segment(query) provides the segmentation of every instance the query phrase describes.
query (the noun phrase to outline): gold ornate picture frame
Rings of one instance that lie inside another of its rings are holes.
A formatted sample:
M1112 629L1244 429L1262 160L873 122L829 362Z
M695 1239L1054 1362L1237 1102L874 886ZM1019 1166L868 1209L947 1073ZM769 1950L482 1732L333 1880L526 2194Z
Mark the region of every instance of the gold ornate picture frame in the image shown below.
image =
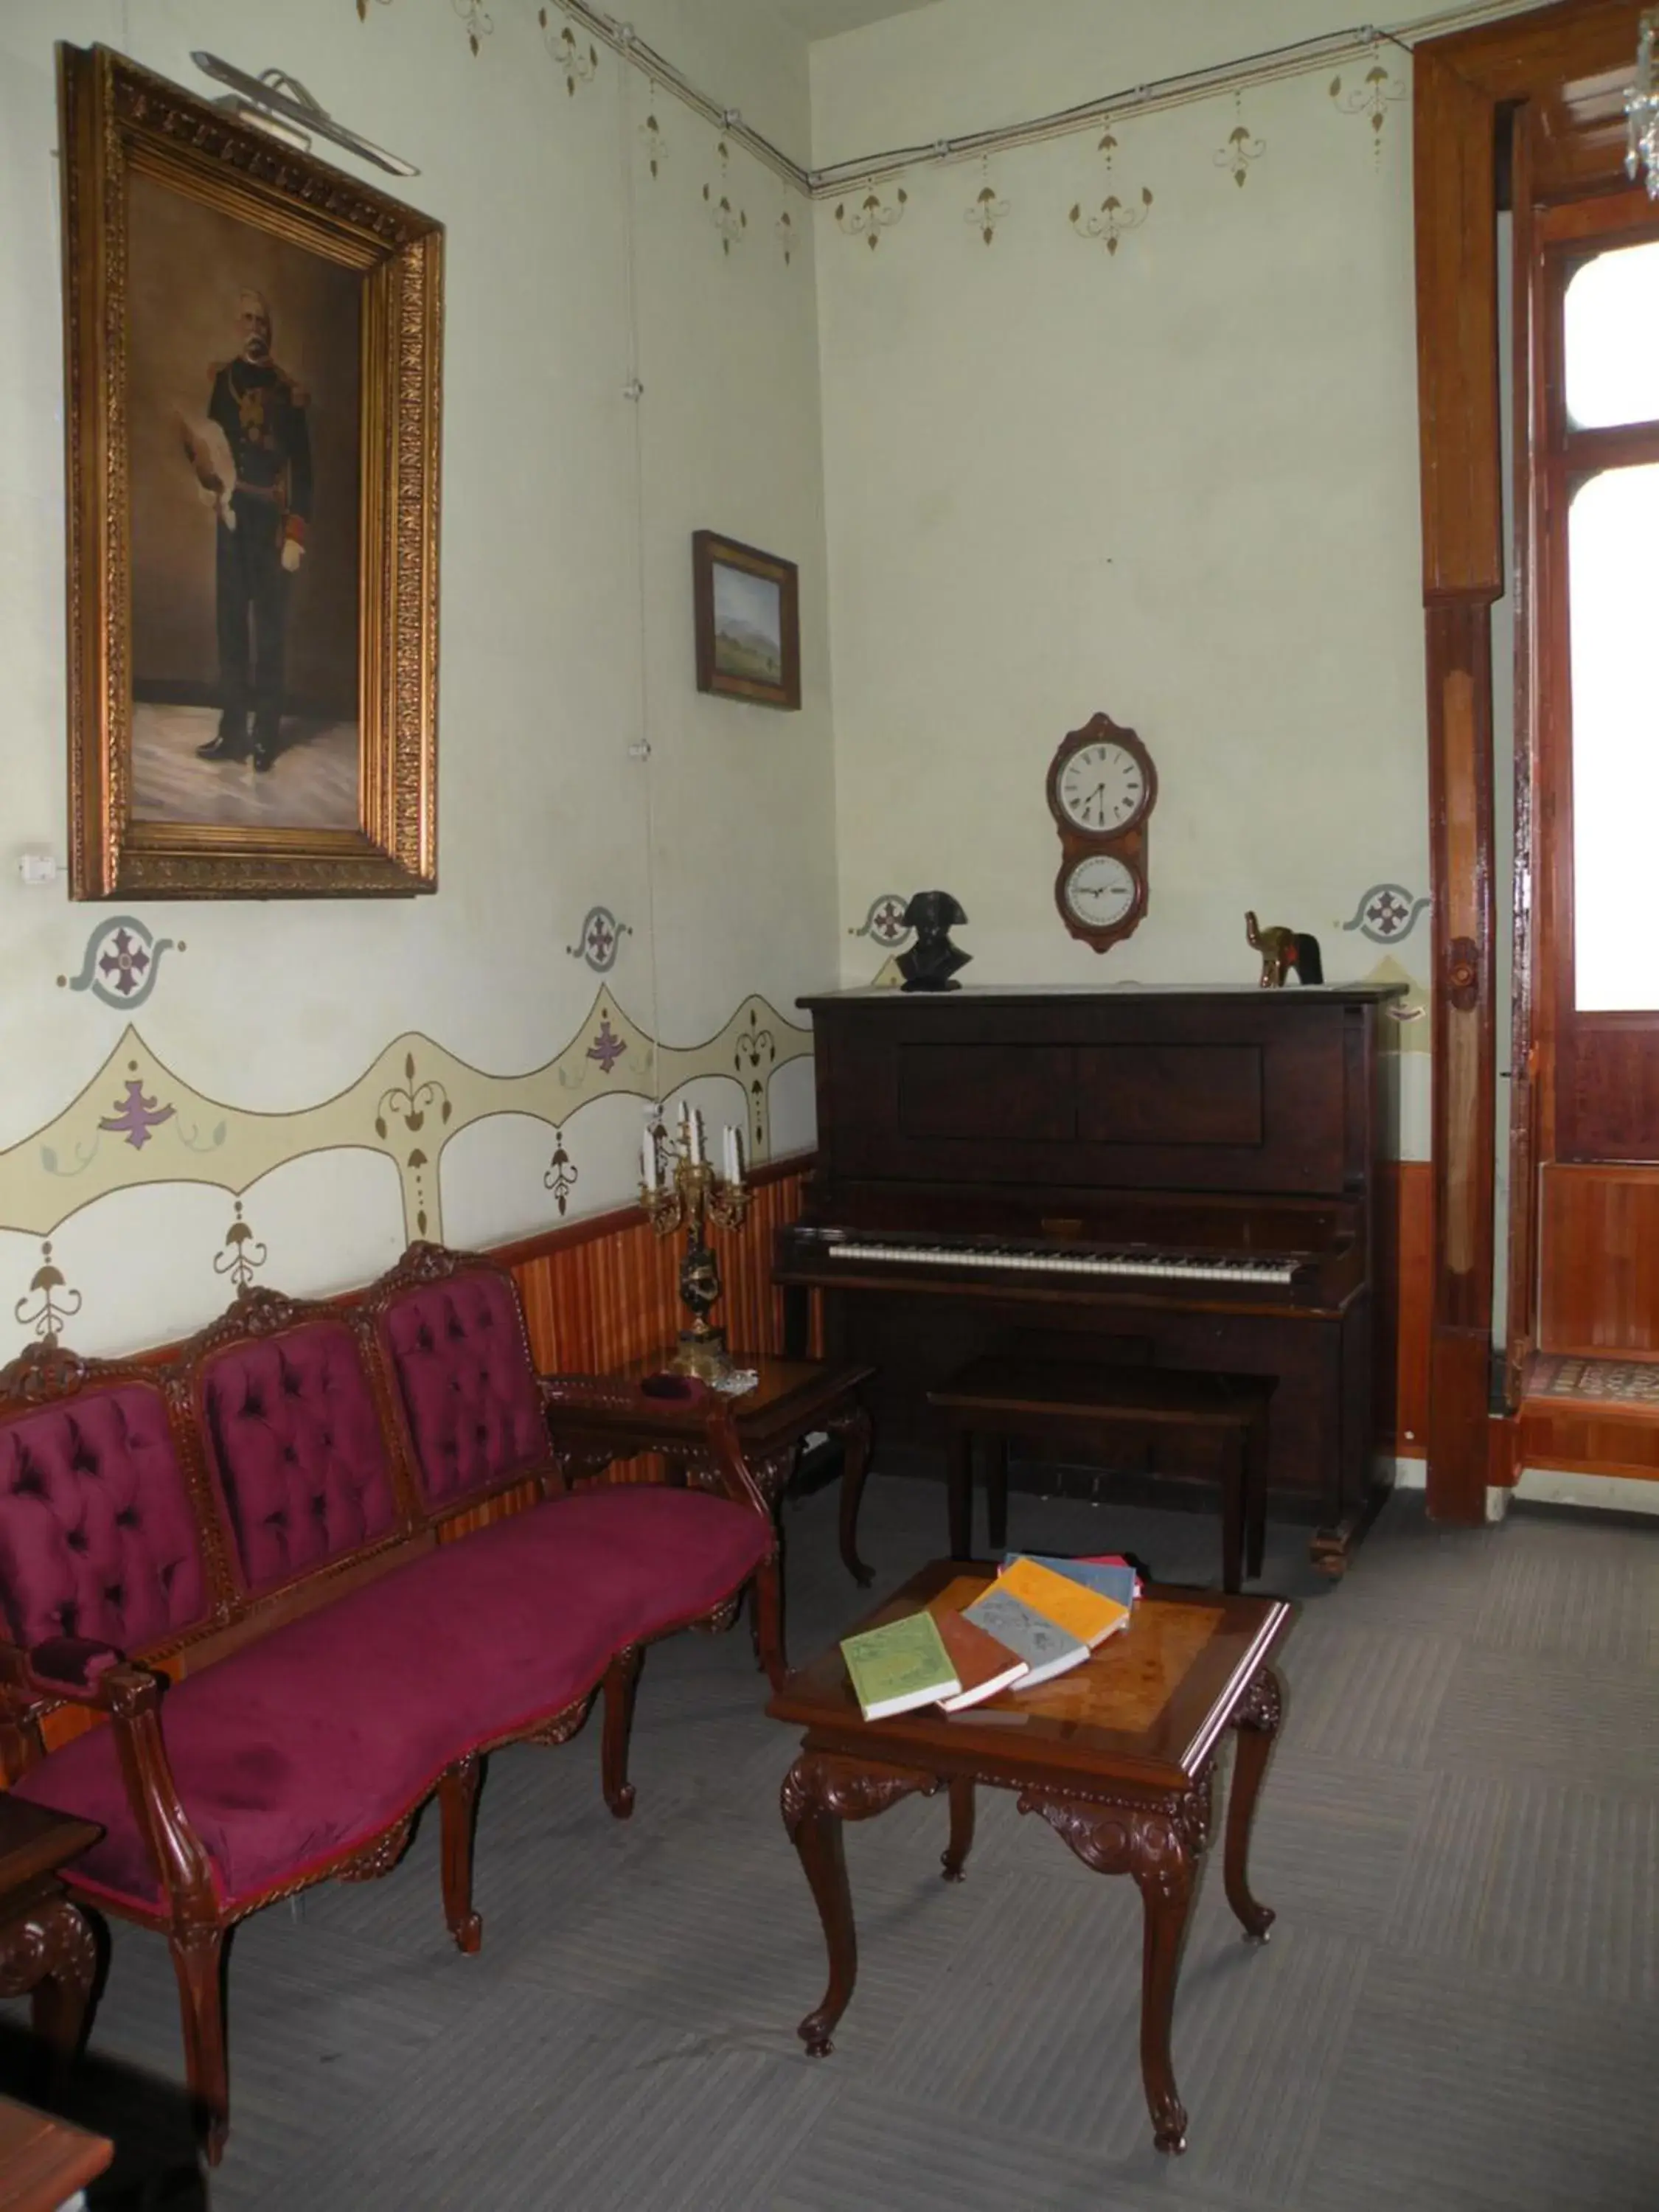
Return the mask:
M70 871L72 898L407 895L436 889L436 710L442 228L436 222L234 120L105 48L59 47L66 392Z

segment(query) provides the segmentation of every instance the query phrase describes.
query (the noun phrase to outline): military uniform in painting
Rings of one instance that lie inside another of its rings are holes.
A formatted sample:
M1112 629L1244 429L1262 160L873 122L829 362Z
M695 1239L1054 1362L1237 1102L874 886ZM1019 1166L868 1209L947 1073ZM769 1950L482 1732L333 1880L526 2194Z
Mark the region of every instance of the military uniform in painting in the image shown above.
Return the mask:
M216 624L222 710L217 736L198 750L206 759L240 759L248 751L250 716L255 769L269 770L278 750L285 682L287 602L291 578L301 565L311 512L313 487L307 392L270 357L270 318L261 295L241 295L242 350L234 359L212 366L208 420L222 433L234 472L230 486L217 486L216 544Z

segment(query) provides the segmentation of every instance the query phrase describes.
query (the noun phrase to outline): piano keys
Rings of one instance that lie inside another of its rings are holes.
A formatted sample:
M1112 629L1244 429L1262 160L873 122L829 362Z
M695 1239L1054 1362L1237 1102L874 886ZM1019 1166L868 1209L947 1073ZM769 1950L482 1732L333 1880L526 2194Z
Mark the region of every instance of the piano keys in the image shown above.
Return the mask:
M857 990L801 1000L814 1018L819 1152L802 1219L778 1234L774 1277L784 1288L789 1348L805 1349L810 1297L820 1299L827 1353L878 1362L878 1413L890 1437L926 1439L925 1391L964 1359L1013 1343L1066 1357L1151 1358L1164 1364L1277 1376L1269 1489L1277 1510L1316 1519L1315 1563L1337 1573L1379 1496L1373 1480L1371 1380L1383 1310L1371 1276L1381 1134L1376 1020L1396 986L1287 989L968 990L940 997Z
M1222 1281L1289 1287L1304 1265L1298 1255L1247 1255L1224 1260L1212 1253L1179 1253L1139 1248L1038 1245L967 1239L941 1245L924 1238L860 1239L843 1228L803 1231L803 1248L816 1238L829 1261L848 1262L842 1280L851 1280L853 1262L902 1272L912 1268L976 1268L1018 1279L1057 1273L1093 1283L1103 1279L1188 1285Z

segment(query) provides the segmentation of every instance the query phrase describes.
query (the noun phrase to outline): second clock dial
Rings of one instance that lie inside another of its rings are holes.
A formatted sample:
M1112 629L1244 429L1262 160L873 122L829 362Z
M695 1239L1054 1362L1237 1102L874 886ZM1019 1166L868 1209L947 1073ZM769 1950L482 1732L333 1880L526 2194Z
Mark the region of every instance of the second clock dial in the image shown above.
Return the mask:
M1064 873L1062 892L1065 904L1077 921L1091 930L1110 930L1130 916L1140 904L1144 896L1141 881L1128 863L1114 854L1087 854L1073 861Z

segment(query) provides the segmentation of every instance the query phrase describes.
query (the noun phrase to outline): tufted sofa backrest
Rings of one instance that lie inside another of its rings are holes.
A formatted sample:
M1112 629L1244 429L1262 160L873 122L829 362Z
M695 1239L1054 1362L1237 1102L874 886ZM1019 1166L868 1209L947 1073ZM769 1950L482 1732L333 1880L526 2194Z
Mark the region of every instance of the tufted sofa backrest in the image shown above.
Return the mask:
M458 1268L441 1279L391 1291L373 1304L375 1329L401 1404L422 1494L428 1510L442 1510L523 1475L544 1474L550 1466L550 1449L538 1382L530 1359L514 1287L501 1270L486 1264Z
M189 1486L169 1430L166 1401L157 1382L131 1380L88 1387L37 1405L0 1404L0 1610L6 1635L26 1649L58 1635L89 1638L137 1654L186 1631L210 1616L211 1596Z
M396 1531L399 1510L373 1389L356 1334L349 1321L328 1317L257 1335L234 1335L202 1355L197 1365L196 1399L204 1444L222 1498L246 1588L257 1595L354 1553Z

